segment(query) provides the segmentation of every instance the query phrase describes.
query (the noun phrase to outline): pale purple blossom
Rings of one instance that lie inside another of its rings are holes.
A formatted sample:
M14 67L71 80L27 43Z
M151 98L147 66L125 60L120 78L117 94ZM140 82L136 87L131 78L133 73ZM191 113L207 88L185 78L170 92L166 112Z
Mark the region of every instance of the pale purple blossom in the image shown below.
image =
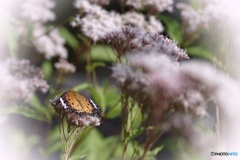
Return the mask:
M75 6L78 9L79 13L76 17L71 23L71 26L75 27L79 27L83 34L90 38L95 42L105 37L105 34L109 34L110 30L111 31L115 32L116 28L117 28L130 25L130 26L135 27L146 33L149 32L161 32L165 29L164 28L160 21L155 18L154 16L149 16L147 19L143 14L131 11L123 14L120 14L116 12L112 11L108 11L95 4L91 4L89 1L85 0L81 1L76 1Z
M129 54L141 52L149 53L154 52L161 54L166 54L174 60L180 60L187 59L189 58L185 51L180 48L176 45L176 43L164 36L157 33L146 33L145 35L143 31L142 33L139 29L128 26L124 27L119 27L112 30L110 30L103 36L106 41L117 50L119 57L123 54Z
M216 31L220 29L221 28L226 27L225 29L229 28L230 25L232 25L229 18L226 18L229 16L227 16L231 10L229 7L230 3L220 2L216 0L208 0L210 1L203 0L202 5L197 8L185 3L180 2L176 4L176 8L180 9L180 13L182 20L183 28L187 35L190 35L197 34L203 30L208 28L212 29ZM223 23L222 19L226 20Z
M140 9L144 7L151 7L149 8L154 9L159 12L168 11L172 11L173 7L173 0L127 0L126 3L128 5L132 6L137 9Z
M49 30L45 25L47 22L55 20L56 15L55 14L52 10L55 5L55 3L51 1L47 0L41 0L37 1L33 0L26 0L22 6L22 11L21 15L24 19L26 21L31 24L31 41L37 51L44 55L46 59L50 59L54 57L67 58L68 53L67 52L66 48L64 47L65 41L61 36L59 33L57 28L52 30ZM23 23L21 27L18 28L19 34L21 36L25 36L30 33L27 25Z
M174 60L178 61L179 60L187 59L189 58L185 51L178 47L176 43L170 39L164 36L157 33L147 33L149 34L144 34L139 36L131 41L129 45L130 45L132 50L131 52L133 53L142 52L149 53L154 52L162 54L166 54Z
M94 4L90 4L88 1L85 0L81 1L76 1L75 6L79 11L79 15L77 15L75 20L70 24L75 27L79 27L83 34L90 38L95 42L102 38L104 34L112 28L114 28L118 26L121 26L122 22L120 15L115 12L109 12L103 9L99 6ZM82 14L86 14L86 15L82 17Z
M119 55L120 57L122 53L123 55L124 53L124 52L129 50L131 49L129 44L130 44L131 41L136 38L142 34L139 29L128 26L123 26L125 27L118 27L111 30L110 30L103 35L103 40L104 40L115 49L116 49Z
M161 22L159 21L161 20L157 20L155 16L149 16L149 19L144 26L144 30L147 32L152 33L160 33L164 31L164 28Z
M15 61L17 60L9 60L1 63L2 73L1 88L1 92L0 98L3 99L8 100L8 99L12 100L23 99L28 99L35 91L39 90L44 93L47 92L49 87L47 83L44 79L43 73L40 69L30 65L30 62L27 60Z
M77 0L74 4L74 6L78 9L80 14L86 13L93 14L100 14L98 13L102 11L102 8L99 6L95 4L91 4L88 0Z
M50 33L47 33L46 29L40 24L38 24L34 26L33 31L33 38L32 36L33 41L33 45L36 47L37 51L43 54L45 54L44 55L46 59L50 59L54 57L67 58L67 51L65 47L64 46L65 41L64 38L62 38L57 29L50 31Z
M121 15L122 21L123 24L126 25L130 25L134 27L136 27L140 29L142 29L144 27L145 23L145 16L143 14L135 12L136 11L130 11L132 12L127 12Z
M234 106L240 102L235 101L233 105L228 99L226 103L222 95L226 92L236 94L233 90L238 90L239 86L233 81L225 75L215 69L210 65L206 63L194 62L183 62L180 66L175 58L173 60L169 54L160 54L153 51L151 52L139 52L128 54L127 52L127 64L118 64L113 67L113 72L112 76L121 88L124 93L126 92L135 98L134 99L141 103L145 103L147 101L152 108L150 109L152 122L156 122L163 110L171 106L177 111L182 112L189 113L199 117L207 115L206 109L207 103L215 98L221 104L227 105L228 102ZM143 99L144 95L147 99Z
M131 12L127 12L121 15L122 19L123 26L124 25L129 25L137 28L144 32L163 32L164 28L161 22L158 20L153 16L149 16L149 20L148 21L144 18L146 18L143 14L132 11Z
M202 30L203 29L207 28L208 24L208 17L204 12L203 10L197 10L190 6L190 5L183 3L180 2L176 4L176 7L180 10L180 14L182 18L184 30L186 31L186 33L190 35L191 34L196 33Z
M56 4L52 1L48 0L26 0L22 6L21 5L22 12L21 14L23 18L24 18L32 22L44 23L55 20L55 14L51 10L55 5Z
M76 71L76 67L72 64L68 62L68 61L64 59L60 59L59 62L58 62L54 64L55 68L64 73L74 73Z

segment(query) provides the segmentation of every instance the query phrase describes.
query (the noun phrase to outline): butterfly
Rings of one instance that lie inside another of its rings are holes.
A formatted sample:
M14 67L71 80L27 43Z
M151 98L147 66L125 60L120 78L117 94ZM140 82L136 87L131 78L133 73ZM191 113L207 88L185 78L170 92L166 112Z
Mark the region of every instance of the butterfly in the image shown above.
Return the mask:
M59 98L55 97L53 100L49 100L57 113L64 117L66 116L68 121L78 126L87 126L91 124L95 125L96 126L100 125L100 118L101 108L95 104L92 100L87 98L81 94L80 94L76 92L72 89L68 90L70 91L64 92Z

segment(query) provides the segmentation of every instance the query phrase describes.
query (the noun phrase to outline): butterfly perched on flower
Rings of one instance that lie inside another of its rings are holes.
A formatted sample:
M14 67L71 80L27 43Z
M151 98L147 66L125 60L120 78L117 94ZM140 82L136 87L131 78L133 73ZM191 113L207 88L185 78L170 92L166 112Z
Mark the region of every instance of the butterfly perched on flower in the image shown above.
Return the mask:
M63 93L60 97L56 97L52 100L50 100L51 105L53 106L55 110L62 118L66 117L67 121L69 124L81 127L86 126L92 125L95 126L99 126L101 122L100 114L101 112L101 108L95 104L92 100L87 98L81 94L80 94L76 92L72 89L68 91Z

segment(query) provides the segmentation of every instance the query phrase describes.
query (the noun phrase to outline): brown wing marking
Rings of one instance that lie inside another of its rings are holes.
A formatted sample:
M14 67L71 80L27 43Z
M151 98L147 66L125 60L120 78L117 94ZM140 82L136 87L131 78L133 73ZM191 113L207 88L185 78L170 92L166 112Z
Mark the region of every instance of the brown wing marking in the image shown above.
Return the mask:
M75 100L70 102L72 106L72 108L77 110L79 112L84 112L91 113L93 112L93 108L89 102L89 100L82 95L74 91L75 90L70 89L69 91L69 95L70 95L74 96L69 99L73 98L71 99Z

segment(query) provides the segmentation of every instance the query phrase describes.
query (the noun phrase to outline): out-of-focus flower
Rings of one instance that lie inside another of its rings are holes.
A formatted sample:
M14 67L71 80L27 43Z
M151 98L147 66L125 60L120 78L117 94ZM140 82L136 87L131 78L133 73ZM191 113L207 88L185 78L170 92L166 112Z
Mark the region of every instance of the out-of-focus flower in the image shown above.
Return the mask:
M200 11L195 10L190 6L184 3L177 3L176 7L181 11L180 13L183 21L183 25L185 30L187 34L192 34L201 31L201 30L206 28L208 23L208 20L206 16L203 11L199 10Z
M37 51L43 54L45 54L44 55L46 59L50 59L53 57L67 58L67 51L65 47L64 46L65 41L64 38L62 38L57 29L56 29L49 31L45 25L46 22L53 21L55 18L55 13L50 10L55 6L55 3L51 1L47 0L43 0L35 1L28 0L23 3L22 8L22 14L21 14L24 19L25 20L30 21L31 25L31 29L32 37L30 37L33 44ZM29 27L24 25L29 24L29 22L27 23L22 25L19 30L19 34L20 36L24 36L29 33L28 28L29 30Z
M123 25L130 25L139 29L144 32L161 32L165 29L164 28L160 21L157 20L154 16L150 16L149 19L149 21L145 20L145 16L142 14L135 12L131 11L133 12L128 12L122 15L121 14L122 20Z
M81 14L99 14L97 13L101 12L102 8L99 6L95 4L91 4L88 0L77 0L74 4L74 5L78 10L80 15Z
M47 32L45 28L40 24L35 24L33 30L33 43L37 50L44 55L46 59L50 59L53 57L67 58L67 51L64 47L65 40L61 37L57 29L52 30L48 35Z
M205 1L205 4L204 2L203 7L198 7L200 8L196 9L189 5L181 2L177 3L176 6L180 11L181 16L183 21L183 25L186 32L186 33L190 35L190 34L197 33L208 27L210 23L214 23L216 22L219 24L218 25L222 23L221 20L222 19L227 16L227 9L228 11L226 4L225 6L217 1L213 0L209 0L211 1Z
M149 7L152 9L150 10L155 10L159 12L168 11L172 11L173 7L173 0L147 0L149 1L143 0L127 0L126 3L128 5L132 6L137 9L140 9L144 7Z
M207 133L209 134L205 133L204 132L197 124L197 120L195 118L188 114L180 113L174 113L170 116L169 116L164 124L165 131L171 132L173 136L182 136L186 141L187 145L181 149L183 149L182 153L183 152L185 152L189 150L189 148L192 152L195 150L191 150L194 148L198 155L201 155L202 158L206 160L210 159L209 150L213 150L212 149L216 143L216 138L213 134ZM196 139L197 141L199 143L196 143Z
M140 29L142 29L144 27L145 23L145 16L143 14L132 11L131 12L127 12L121 15L122 19L122 23L126 25L130 25L134 27L136 27Z
M103 9L99 6L94 4L90 4L88 1L84 0L82 1L76 1L75 6L75 7L79 9L79 14L73 22L71 22L71 25L77 27L79 26L84 35L85 35L90 38L95 42L99 40L109 29L114 28L118 26L121 26L122 22L120 15L114 12L109 12ZM86 14L85 16L81 17L82 14Z
M142 99L143 95L149 100L150 112L152 112L151 118L157 123L155 118L160 117L159 112L168 108L169 107L175 108L176 111L188 113L201 117L207 114L206 110L206 106L209 101L218 96L219 92L223 90L223 84L232 83L228 77L220 73L211 66L205 63L200 63L194 62L182 63L185 65L179 65L176 59L172 59L165 51L169 51L171 54L171 50L163 50L162 54L155 52L139 52L127 54L127 60L128 64L119 64L113 67L113 72L112 76L116 80L123 91L133 96L135 100L141 103L146 103L146 99ZM202 74L198 74L200 69ZM141 97L137 96L141 95Z
M156 33L163 32L164 30L164 28L162 24L159 20L157 20L155 16L149 16L149 21L147 21L144 27L144 30L147 32L152 33Z
M94 4L92 4L88 1L85 0L81 1L76 1L75 6L79 11L79 13L76 17L70 24L74 27L79 27L83 34L90 38L95 42L105 37L105 34L110 34L110 31L116 32L116 28L122 28L120 27L131 25L129 26L135 27L142 31L146 33L151 32L161 32L165 29L164 28L160 21L159 21L153 16L149 16L147 21L144 15L133 11L125 13L121 15L119 13L111 11L111 12L105 10L99 6Z
M51 10L55 5L55 3L49 0L40 0L34 1L30 0L26 0L22 6L22 14L21 12L22 17L32 22L45 23L49 21L55 20L55 15Z
M47 92L49 87L47 83L44 79L42 71L40 69L30 65L30 62L27 60L16 61L14 60L9 60L5 62L2 62L1 65L2 71L1 90L0 94L1 92L0 98L5 100L12 99L14 100L19 99L26 99L30 97L33 93L34 91L39 90L44 93L45 92Z
M58 62L54 64L55 68L64 73L74 73L76 71L76 67L75 66L64 59L60 59L59 62Z
M187 54L180 48L176 45L176 43L164 36L157 33L147 33L145 34L138 29L128 26L126 27L120 27L113 29L109 31L103 36L106 41L117 50L119 56L126 53L128 54L132 54L140 52L150 53L153 52L161 54L166 54L174 60L178 61L179 60L187 59L189 58Z

